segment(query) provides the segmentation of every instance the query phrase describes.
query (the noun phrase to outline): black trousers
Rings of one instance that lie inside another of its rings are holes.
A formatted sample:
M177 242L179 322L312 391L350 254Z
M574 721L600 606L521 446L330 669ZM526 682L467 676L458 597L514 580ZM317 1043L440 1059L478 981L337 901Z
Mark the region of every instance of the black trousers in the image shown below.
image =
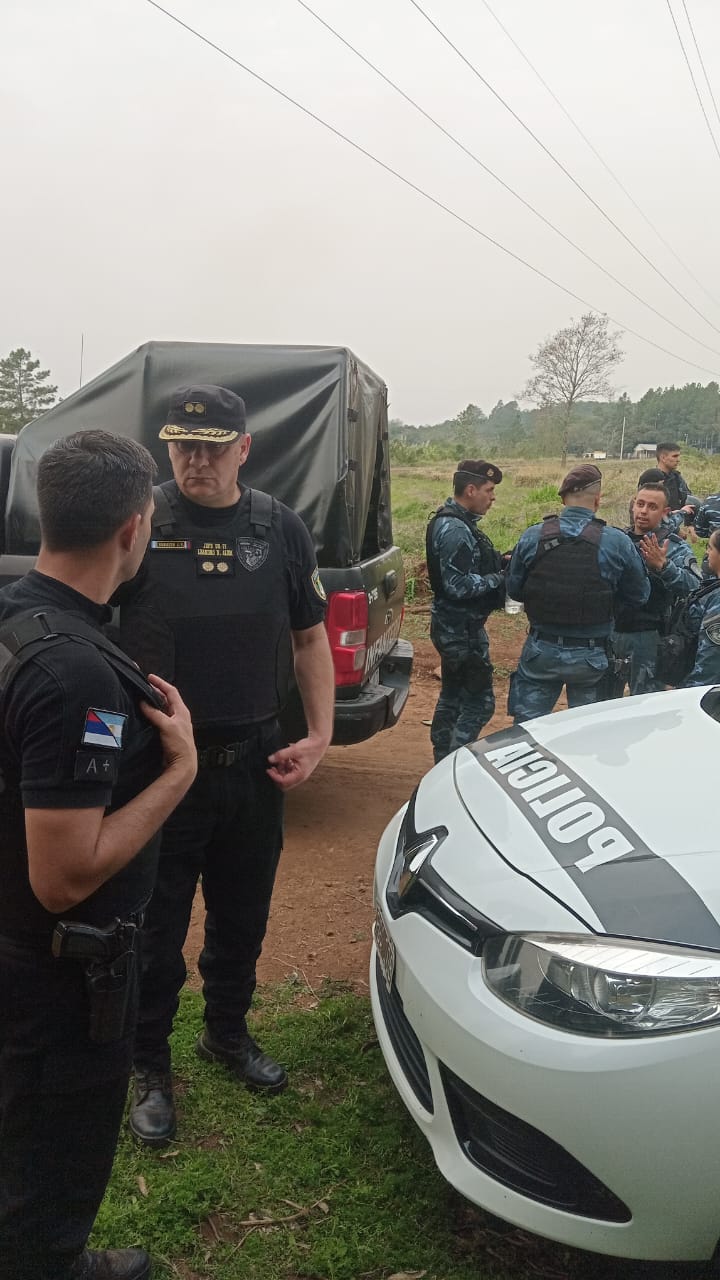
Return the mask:
M201 769L189 793L164 827L156 888L145 918L142 942L143 959L140 1007L136 1037L135 1064L137 1070L167 1072L170 1068L169 1038L186 972L182 949L186 938L197 882L201 878L206 911L204 947L199 959L205 1002L205 1020L214 1039L229 1045L243 1032L256 983L256 966L265 934L275 876L282 846L283 794L266 775L267 755L278 746L278 728L267 726L245 758L229 768Z
M86 1243L110 1175L126 1095L132 1055L132 1035L136 1002L133 997L122 1040L97 1046L88 1039L88 1002L83 971L76 961L54 959L49 952L27 949L0 937L0 1277L4 1280L63 1280Z

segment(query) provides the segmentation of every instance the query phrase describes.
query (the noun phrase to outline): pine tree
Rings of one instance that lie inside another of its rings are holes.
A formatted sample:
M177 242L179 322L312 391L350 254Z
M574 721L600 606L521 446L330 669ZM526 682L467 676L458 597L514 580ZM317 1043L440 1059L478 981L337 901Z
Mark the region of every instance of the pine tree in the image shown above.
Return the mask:
M19 347L0 361L0 432L12 434L17 433L23 426L57 403L57 386L49 384L50 371L40 369L40 361L32 358L31 352Z

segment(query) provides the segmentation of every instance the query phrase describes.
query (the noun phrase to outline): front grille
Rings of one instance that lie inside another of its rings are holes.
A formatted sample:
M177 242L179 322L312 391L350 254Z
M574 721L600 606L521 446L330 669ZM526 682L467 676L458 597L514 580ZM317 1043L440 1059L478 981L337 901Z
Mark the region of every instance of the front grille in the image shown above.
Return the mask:
M417 1099L427 1112L433 1113L433 1099L423 1050L404 1012L403 1004L394 982L389 992L379 964L376 960L376 980L383 1019L395 1052L405 1076Z
M543 1133L482 1097L441 1063L441 1074L450 1113L458 1142L470 1161L495 1180L536 1201L573 1214L613 1222L629 1222L632 1216L627 1206L577 1160Z

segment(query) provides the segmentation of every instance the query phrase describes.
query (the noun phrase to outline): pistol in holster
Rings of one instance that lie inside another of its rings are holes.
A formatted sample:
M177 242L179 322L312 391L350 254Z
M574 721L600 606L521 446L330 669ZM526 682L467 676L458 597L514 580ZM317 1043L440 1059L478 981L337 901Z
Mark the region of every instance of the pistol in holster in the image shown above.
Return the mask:
M76 960L82 964L89 998L89 1038L96 1043L110 1043L123 1037L126 1025L129 1001L133 989L138 940L138 926L135 922L117 920L105 930L74 921L59 921L55 927L52 942L52 952L55 957Z

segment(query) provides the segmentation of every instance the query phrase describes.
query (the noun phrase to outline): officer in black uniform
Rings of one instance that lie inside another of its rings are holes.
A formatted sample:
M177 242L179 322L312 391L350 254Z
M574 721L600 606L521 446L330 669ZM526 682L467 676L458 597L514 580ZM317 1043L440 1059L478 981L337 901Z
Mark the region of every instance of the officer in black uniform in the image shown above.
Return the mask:
M144 1280L151 1273L148 1255L140 1249L89 1251L85 1245L110 1174L130 1074L137 985L133 961L138 924L152 889L157 857L156 832L190 785L197 767L189 714L174 689L158 678L149 683L125 656L104 640L101 629L111 612L105 603L119 583L135 575L149 538L154 464L148 452L137 443L97 431L72 435L46 452L39 463L38 486L42 542L36 570L0 592L0 1063L0 1276L8 1280Z
M182 954L197 882L201 877L206 909L205 944L199 960L205 1000L205 1027L196 1047L201 1057L223 1063L250 1087L278 1093L287 1083L286 1071L255 1044L246 1025L282 841L283 792L306 779L324 754L333 732L334 672L324 624L325 598L310 537L300 518L274 498L238 484L238 474L250 447L243 400L226 388L204 385L183 388L172 397L161 438L168 441L174 479L156 490L152 538L133 597L120 604L120 638L130 655L175 679L191 709L200 754L197 783L164 828L157 887L145 925L142 994L135 1054L135 1093L130 1115L131 1132L149 1145L161 1145L174 1135L176 1123L168 1041L186 972ZM285 747L276 718L284 703L293 664L308 727L307 736Z

